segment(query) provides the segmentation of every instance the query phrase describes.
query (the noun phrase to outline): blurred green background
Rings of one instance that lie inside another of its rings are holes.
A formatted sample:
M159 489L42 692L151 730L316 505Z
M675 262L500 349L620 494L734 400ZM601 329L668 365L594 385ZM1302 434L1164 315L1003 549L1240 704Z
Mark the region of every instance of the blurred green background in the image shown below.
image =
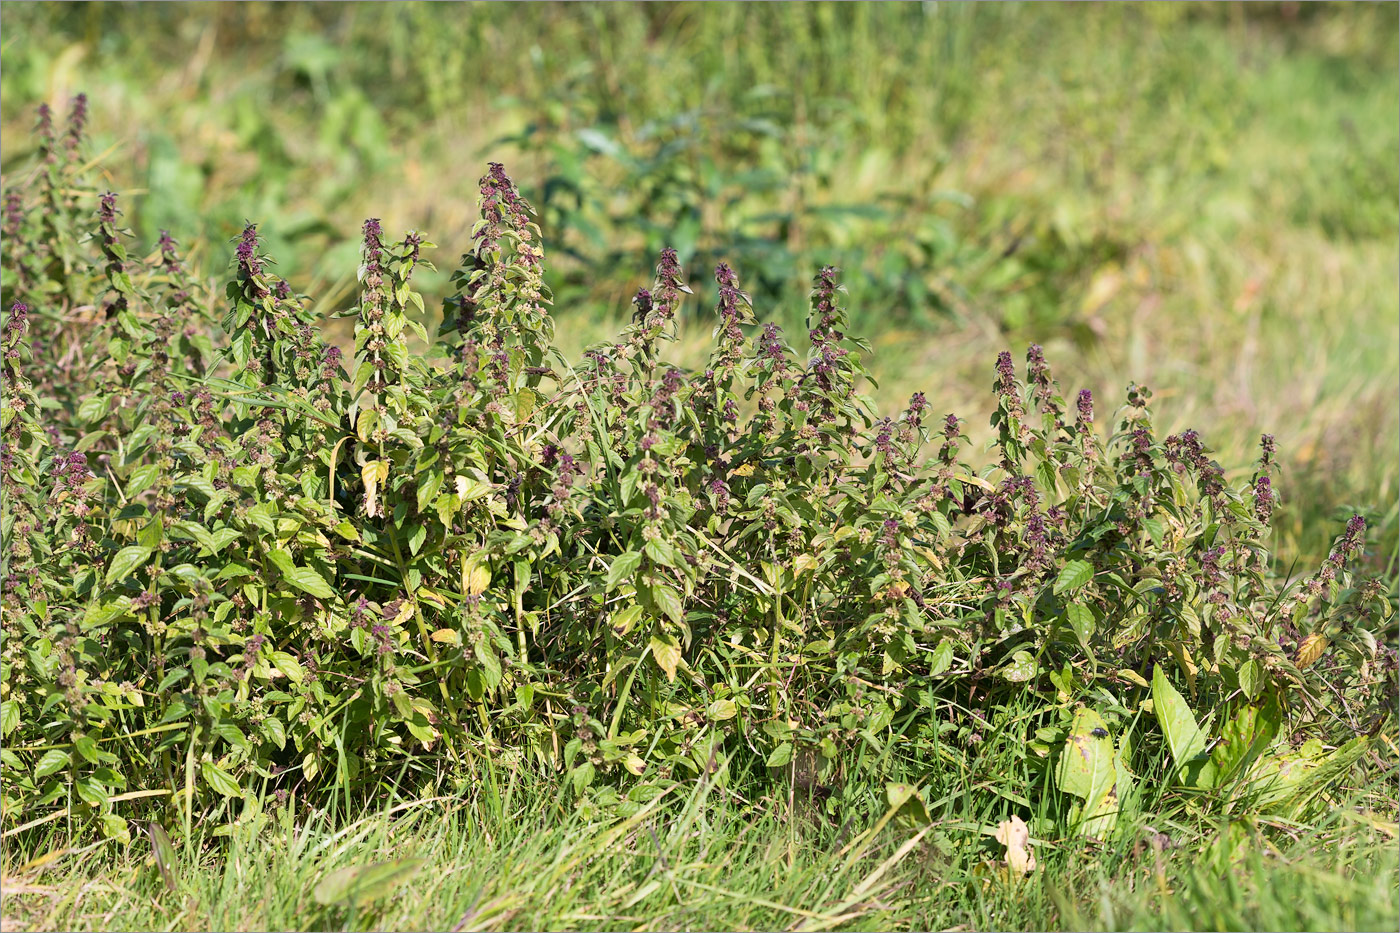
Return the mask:
M1156 390L1161 430L1201 429L1228 470L1248 473L1260 432L1277 434L1284 458L1281 557L1320 560L1346 506L1364 507L1380 529L1377 561L1394 567L1400 425L1400 168L1397 8L1394 4L444 4L7 4L0 11L0 165L11 174L30 158L34 106L85 91L93 98L95 153L135 230L149 242L163 226L193 244L207 274L222 275L244 220L258 221L283 274L333 307L349 301L361 219L379 215L390 232L420 228L439 244L437 293L467 242L484 162L500 159L541 213L562 344L570 352L611 333L664 245L676 246L696 288L674 355L683 363L702 359L709 341L713 263L730 261L764 317L799 332L812 271L828 261L846 270L856 332L873 340L879 400L888 409L923 389L937 409L985 422L995 351L1042 342L1065 388L1093 388L1104 422L1130 380Z

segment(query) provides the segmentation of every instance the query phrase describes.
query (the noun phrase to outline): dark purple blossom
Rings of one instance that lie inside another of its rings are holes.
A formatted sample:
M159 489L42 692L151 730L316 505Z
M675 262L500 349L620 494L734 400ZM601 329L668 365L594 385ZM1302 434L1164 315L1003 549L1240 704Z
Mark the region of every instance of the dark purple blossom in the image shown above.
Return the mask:
M1260 523L1267 525L1271 518L1275 505L1275 496L1271 487L1271 479L1266 475L1261 475L1255 480L1254 489L1254 503L1256 516Z

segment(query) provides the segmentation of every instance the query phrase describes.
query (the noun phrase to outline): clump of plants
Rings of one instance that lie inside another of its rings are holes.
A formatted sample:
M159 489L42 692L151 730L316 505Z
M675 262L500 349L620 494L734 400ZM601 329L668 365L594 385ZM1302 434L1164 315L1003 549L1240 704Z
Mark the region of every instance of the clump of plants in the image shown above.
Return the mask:
M715 347L703 368L687 371L665 360L677 313L692 291L674 250L663 250L619 337L568 361L554 346L543 242L529 204L498 163L480 179L481 211L436 327L413 278L435 245L365 220L357 300L336 313L353 324L353 349L341 351L247 225L217 289L189 269L169 234L144 254L121 225L121 200L94 188L82 147L85 104L80 97L63 129L41 108L38 164L5 183L3 284L3 823L7 832L60 819L121 838L136 818L187 829L194 818L258 818L270 800L297 808L525 771L553 773L576 804L594 812L626 812L672 781L701 780L749 794L792 786L853 802L966 761L992 733L1013 739L1059 798L1064 823L1093 838L1109 835L1145 776L1198 792L1205 805L1297 812L1318 804L1394 720L1396 639L1385 584L1356 574L1366 523L1351 519L1322 568L1286 582L1268 570L1275 448L1266 435L1252 473L1232 482L1196 432L1160 437L1141 385L1110 414L1084 389L1066 400L1038 346L990 364L994 465L971 470L964 422L916 393L901 413L880 414L860 392L867 379L836 268L816 272L800 350L773 324L760 324L735 269L716 266Z

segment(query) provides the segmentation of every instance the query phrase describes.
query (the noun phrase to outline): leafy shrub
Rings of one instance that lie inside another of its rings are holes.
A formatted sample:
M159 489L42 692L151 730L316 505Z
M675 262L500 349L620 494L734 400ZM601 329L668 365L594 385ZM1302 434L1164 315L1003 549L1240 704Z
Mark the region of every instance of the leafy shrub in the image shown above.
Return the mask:
M525 768L560 774L580 806L629 808L671 779L782 781L858 794L877 781L950 766L995 730L1022 744L1035 768L1049 769L1090 835L1108 830L1130 775L1172 754L1188 787L1209 788L1179 683L1201 708L1261 724L1229 767L1298 760L1334 779L1357 757L1354 748L1323 769L1322 740L1383 729L1395 691L1394 633L1383 585L1352 576L1366 524L1353 518L1318 573L1287 585L1266 572L1275 449L1267 436L1252 476L1232 484L1194 431L1162 438L1154 432L1147 388L1131 386L1107 433L1087 389L1066 403L1038 346L1029 348L1024 380L1007 352L994 363L996 465L977 475L963 464L964 423L915 394L901 414L881 417L859 392L866 377L835 268L815 275L805 352L794 351L776 325L759 325L734 269L719 264L714 352L701 371L670 366L662 353L689 286L674 250L665 249L620 338L570 362L553 347L543 249L530 207L498 163L481 180L481 212L434 335L412 278L434 245L412 232L395 241L366 220L349 356L325 339L308 297L293 293L249 224L221 294L196 278L167 234L145 259L132 253L114 194L95 192L81 156L82 98L63 134L41 110L39 162L7 191L4 224L4 820L13 827L68 816L123 836L128 817L256 812L266 797L315 804ZM1073 754L1112 730L1112 755ZM1037 712L1018 721L1003 714L1016 702Z

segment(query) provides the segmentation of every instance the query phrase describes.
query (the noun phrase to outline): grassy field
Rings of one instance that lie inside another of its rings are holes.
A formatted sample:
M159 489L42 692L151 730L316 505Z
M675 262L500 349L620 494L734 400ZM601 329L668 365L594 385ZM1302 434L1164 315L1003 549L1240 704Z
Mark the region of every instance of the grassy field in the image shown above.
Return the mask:
M91 95L95 154L144 245L166 227L180 240L222 242L257 221L282 274L337 308L352 304L359 224L368 215L445 244L468 241L484 163L499 158L540 212L561 348L569 355L613 335L663 245L675 245L694 285L671 357L698 365L711 347L714 262L728 259L753 293L757 316L800 332L812 271L827 261L847 269L854 331L872 341L880 406L893 411L915 391L970 420L974 443L987 441L995 354L1041 342L1067 390L1090 387L1107 413L1134 380L1156 391L1161 433L1197 427L1231 477L1248 476L1260 433L1276 435L1284 468L1275 532L1280 569L1315 567L1353 509L1371 520L1370 562L1396 580L1400 520L1400 123L1399 32L1394 4L1060 5L977 4L322 5L254 4L4 4L0 166L7 174L31 155L34 105ZM1307 824L1257 819L1217 825L1183 792L1133 802L1130 823L1110 846L1032 835L1040 868L1024 880L1007 880L992 830L1011 802L1036 812L1039 792L1018 754L990 740L984 761L928 779L929 824L847 818L801 796L750 798L705 783L677 785L627 818L576 811L554 787L483 771L427 800L385 800L303 820L267 801L228 839L199 838L164 855L147 840L69 847L59 823L4 845L2 918L7 929L1394 929L1399 921L1395 748L1368 756L1369 788ZM354 909L319 904L315 891L337 869L413 858ZM208 279L225 276L232 245L191 257ZM445 275L421 278L431 327L449 287Z
M804 798L746 800L702 782L678 785L625 819L589 819L567 807L553 787L513 785L381 806L380 811L295 820L271 804L224 840L196 836L196 845L173 850L160 863L144 839L125 852L111 845L6 852L5 929L364 930L620 930L894 930L1059 929L1082 930L1388 930L1400 915L1393 813L1394 758L1367 793L1308 825L1203 821L1181 798L1152 799L1118 841L1101 849L1072 839L1031 839L1040 867L1025 879L1010 880L989 829L1006 804L967 777L944 779L934 792L929 824L837 822ZM345 869L384 865L387 878L327 907L317 895ZM977 774L998 774L1019 766L1007 756L975 763Z

